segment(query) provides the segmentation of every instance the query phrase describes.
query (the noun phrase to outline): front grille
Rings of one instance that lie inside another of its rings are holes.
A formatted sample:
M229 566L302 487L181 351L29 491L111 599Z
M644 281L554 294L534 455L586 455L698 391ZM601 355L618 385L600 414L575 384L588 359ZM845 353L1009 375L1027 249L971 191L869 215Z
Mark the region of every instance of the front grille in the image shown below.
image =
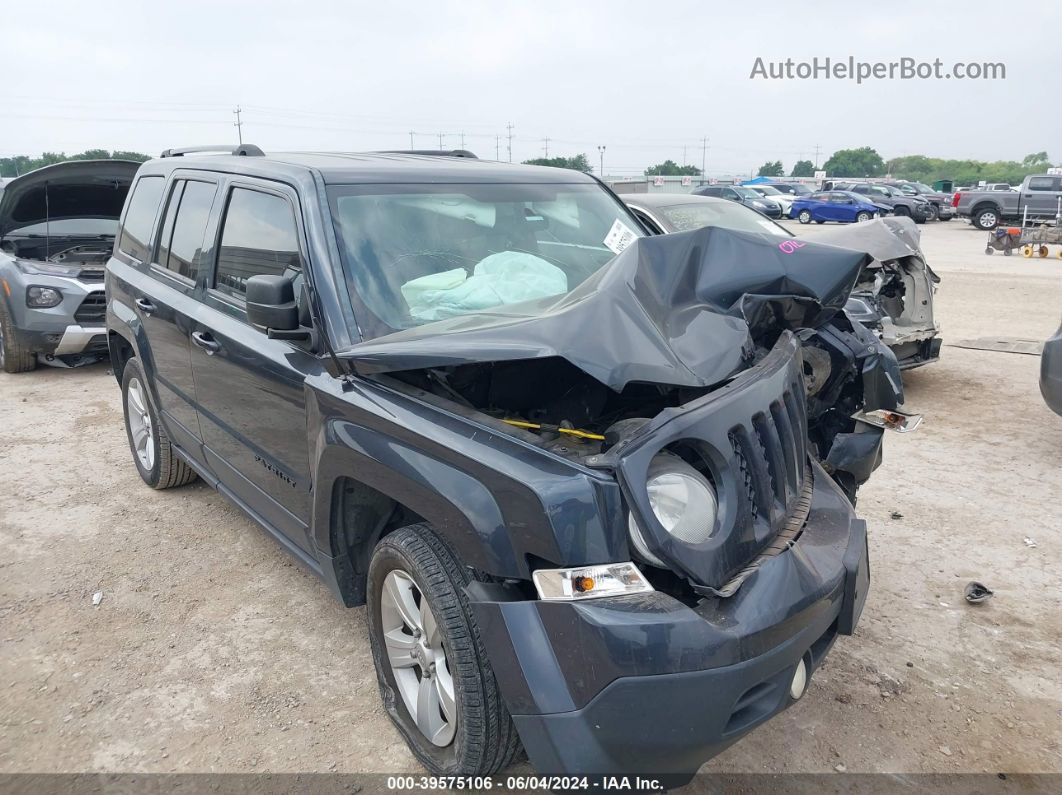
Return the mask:
M104 279L104 270L99 268L83 268L78 275L78 279L84 282L102 282Z
M732 428L728 434L738 465L744 493L749 501L748 510L753 519L761 516L776 519L780 514L789 514L801 492L805 472L807 455L806 448L807 430L804 391L800 382L794 382L764 410L753 414L749 422Z
M76 311L74 317L79 323L103 323L105 316L106 297L103 291L88 294Z

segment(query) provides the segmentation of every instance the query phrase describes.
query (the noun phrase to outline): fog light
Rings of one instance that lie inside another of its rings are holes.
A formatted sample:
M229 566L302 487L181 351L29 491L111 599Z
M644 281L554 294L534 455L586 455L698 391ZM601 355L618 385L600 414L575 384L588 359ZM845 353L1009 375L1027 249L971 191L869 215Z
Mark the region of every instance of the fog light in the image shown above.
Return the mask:
M37 308L50 308L58 305L62 300L62 294L54 288L37 286L30 286L27 291L27 295L26 299L28 307Z
M798 662L797 667L790 685L790 695L794 700L798 700L805 693L807 682L807 668L803 659Z

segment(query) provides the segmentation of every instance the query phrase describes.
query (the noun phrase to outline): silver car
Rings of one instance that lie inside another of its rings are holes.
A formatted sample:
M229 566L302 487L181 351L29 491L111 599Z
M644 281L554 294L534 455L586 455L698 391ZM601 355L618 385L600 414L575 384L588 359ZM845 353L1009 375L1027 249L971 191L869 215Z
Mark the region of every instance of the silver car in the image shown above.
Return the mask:
M941 346L940 327L934 318L933 301L939 278L928 265L920 248L919 232L910 219L890 217L865 223L842 226L817 233L812 240L868 253L873 258L861 271L845 307L849 316L871 329L895 354L901 369L909 369L939 360ZM770 234L789 240L794 236L783 226L733 202L688 194L628 194L621 197L652 234L683 232L706 226L719 226L739 231Z
M35 369L39 360L62 366L72 366L98 360L108 355L105 324L104 267L111 252L123 204L139 163L120 160L69 161L42 168L5 182L0 191L0 367L9 374Z

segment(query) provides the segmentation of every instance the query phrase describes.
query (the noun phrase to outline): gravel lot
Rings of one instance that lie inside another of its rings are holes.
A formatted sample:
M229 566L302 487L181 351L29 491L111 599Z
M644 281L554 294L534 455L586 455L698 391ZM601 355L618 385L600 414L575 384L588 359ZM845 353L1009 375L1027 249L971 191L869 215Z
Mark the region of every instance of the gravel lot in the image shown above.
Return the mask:
M124 434L118 388L103 364L74 371L48 369L0 380L0 772L420 771L379 705L362 609L342 609L320 582L214 492L200 485L159 493L142 486L132 465ZM873 585L856 637L841 639L802 701L707 765L704 772L1062 772L1062 506L1062 420L1044 407L1037 388L1039 357L953 348L946 342L992 335L1044 339L1057 327L1062 306L1062 261L983 255L984 235L954 220L922 227L929 261L943 278L937 303L946 343L941 363L907 374L908 409L927 415L917 434L889 436L885 463L860 495L860 511L870 524ZM997 595L983 607L966 605L961 591L972 578L985 582ZM811 238L823 228L793 225Z

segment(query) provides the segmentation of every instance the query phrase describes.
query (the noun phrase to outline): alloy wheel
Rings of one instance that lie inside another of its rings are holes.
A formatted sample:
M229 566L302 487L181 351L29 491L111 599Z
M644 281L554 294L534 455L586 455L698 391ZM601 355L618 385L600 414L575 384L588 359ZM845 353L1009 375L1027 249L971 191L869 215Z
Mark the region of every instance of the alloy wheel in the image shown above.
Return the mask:
M381 624L387 661L405 706L420 732L434 745L442 747L453 742L457 725L457 712L454 685L438 626L427 599L411 577L404 571L395 568L387 574L383 584L380 602Z
M147 404L146 395L139 379L134 378L129 381L127 393L127 415L130 432L133 442L134 451L143 469L149 473L153 468L155 461L155 443L152 428L152 421Z

